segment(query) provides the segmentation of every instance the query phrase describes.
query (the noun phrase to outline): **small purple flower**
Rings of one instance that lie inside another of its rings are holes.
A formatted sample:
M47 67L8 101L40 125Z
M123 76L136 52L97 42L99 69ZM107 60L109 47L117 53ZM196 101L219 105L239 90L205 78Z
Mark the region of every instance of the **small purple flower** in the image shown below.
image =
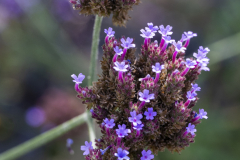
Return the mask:
M77 84L81 84L85 77L85 74L84 76L81 72L78 76L78 77L74 74L73 74L70 76L74 79L73 82L75 82Z
M134 129L139 131L142 130L142 129L144 125L145 124L138 124L135 126L133 126L133 130Z
M120 137L122 138L128 135L128 133L131 133L131 130L130 129L126 129L126 125L124 124L121 125L123 126L119 125L118 124L118 129L116 129L116 132L119 138Z
M83 153L83 155L88 155L89 154L89 150L92 150L93 149L92 142L89 142L89 144L86 140L85 142L85 146L81 146L81 150L86 152Z
M195 68L195 65L197 65L196 61L192 61L191 59L187 58L185 64L187 68Z
M115 30L114 32L110 26L107 31L107 29L104 29L104 31L107 35L109 37L113 37L115 33Z
M135 46L135 44L132 44L133 40L132 38L127 37L126 41L124 38L121 38L121 42L122 42L121 46L127 49L132 48L136 47Z
M197 36L197 34L192 32L193 31L187 31L189 32L184 32L185 36L186 36L186 40L190 39Z
M117 158L118 156L118 160L125 160L123 159L128 160L130 159L127 155L130 153L126 150L121 149L123 148L118 148L117 152L119 152L114 154Z
M207 64L210 62L201 62L197 64L202 67L200 69L200 70L209 71L211 70L207 67Z
M205 50L201 45L198 50L198 52L200 52L204 54L205 54L205 57L206 55L210 50L210 49L206 47Z
M172 28L170 25L167 25L165 29L163 25L161 25L159 26L160 30L158 31L161 35L162 33L162 36L172 35L173 32L171 32Z
M146 31L143 29L139 30L143 33L139 35L142 36L144 38L153 38L155 35L155 33L148 29L146 29Z
M188 90L186 98L187 96L188 100L193 101L197 99L194 97L198 95L194 92L189 91Z
M200 120L201 119L205 118L203 119L208 119L207 114L206 110L205 112L204 109L199 109L199 114L198 115L200 116Z
M121 49L117 46L114 48L115 53L118 55L122 55L123 54L123 50Z
M67 147L71 147L72 143L73 145L73 140L69 138L68 137L66 144Z
M208 62L209 60L210 59L206 57L206 54L200 51L199 50L197 55L197 53L193 53L193 55L196 59L197 57L197 62L201 63L204 62Z
M174 40L173 44L175 47L175 51L179 52L183 52L184 53L186 49L186 48L182 46L182 42L178 41L177 44Z
M195 132L198 130L195 129L195 125L191 125L191 122L190 124L189 122L188 127L186 127L188 133L192 133L190 134L195 135L194 131Z
M125 72L127 71L128 65L125 65L125 62L120 62L122 63L117 62L113 63L116 65L113 67L116 71Z
M154 67L152 64L152 71L156 73L161 73L161 70L164 69L164 65L159 65L161 64L157 62Z
M167 44L169 43L173 43L175 41L171 39L171 36L163 36L163 38Z
M158 28L158 26L153 26L153 23L147 23L148 27L145 27L146 30L151 30L151 32L155 32L153 33L157 32Z
M142 114L138 114L137 116L136 111L132 111L134 112L130 112L131 117L129 117L129 122L132 122L135 127L137 124L141 124L142 123L140 119L142 119L143 115L142 117Z
M187 36L184 34L182 34L181 42L186 41L187 40Z
M152 120L155 118L153 117L157 115L157 112L155 112L154 113L153 108L148 108L148 112L146 111L144 112L144 116L145 115L147 120L150 120L148 119Z
M139 100L141 101L150 102L151 99L154 99L154 94L149 94L149 90L145 89L144 89L143 93L141 92L139 92L139 96L140 96Z
M114 119L110 119L110 122L107 117L106 119L105 117L104 121L105 127L109 128L113 128L115 126Z
M146 77L142 78L139 79L139 81L145 80L151 77L148 73L148 75Z
M192 84L191 82L192 88L193 93L194 92L202 90L200 89L202 88L198 87L198 84L194 83L196 84Z
M152 155L151 150L146 151L144 150L141 152L142 154L141 160L149 160L154 159L154 155Z

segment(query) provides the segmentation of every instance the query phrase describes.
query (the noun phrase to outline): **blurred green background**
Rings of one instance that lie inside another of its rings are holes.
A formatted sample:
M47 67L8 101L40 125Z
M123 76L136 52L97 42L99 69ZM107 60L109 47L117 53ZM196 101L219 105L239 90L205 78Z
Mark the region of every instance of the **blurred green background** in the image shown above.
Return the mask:
M88 75L92 34L92 29L94 21L94 16L83 16L74 11L67 0L0 0L0 153L35 136L84 112L85 108L77 98L70 75L81 73ZM240 159L240 107L240 87L239 82L240 76L239 72L240 62L240 1L235 0L142 0L142 3L129 13L132 18L127 24L126 28L113 26L110 18L104 18L100 35L100 46L104 43L104 28L112 27L116 32L115 37L124 35L135 38L138 53L143 40L140 36L140 29L144 28L149 21L156 25L173 25L173 38L178 40L183 32L190 30L198 34L198 38L193 38L186 52L187 57L192 56L193 52L196 52L199 46L209 47L211 51L208 55L210 59L210 72L202 72L197 83L203 88L199 94L200 100L194 109L203 108L208 112L208 119L197 126L197 136L194 143L184 150L180 155L176 153L172 154L168 151L158 153L156 160L189 160L236 160ZM71 160L84 159L80 147L88 137L86 125L82 125L67 134L28 154L18 159L23 160ZM67 138L72 138L74 142L73 147L75 154L70 156L65 146ZM99 60L103 52L99 46ZM154 39L160 40L160 33ZM100 136L99 129L96 136ZM83 86L87 85L85 80Z

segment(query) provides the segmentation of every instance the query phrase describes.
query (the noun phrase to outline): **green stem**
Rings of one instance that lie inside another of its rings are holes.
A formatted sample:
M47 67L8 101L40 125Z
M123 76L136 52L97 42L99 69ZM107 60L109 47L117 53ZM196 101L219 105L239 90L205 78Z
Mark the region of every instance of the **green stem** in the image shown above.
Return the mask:
M39 147L58 137L82 124L87 121L87 113L84 113L80 115L50 130L26 142L15 147L0 154L0 160L11 160L19 157L29 152L30 151Z

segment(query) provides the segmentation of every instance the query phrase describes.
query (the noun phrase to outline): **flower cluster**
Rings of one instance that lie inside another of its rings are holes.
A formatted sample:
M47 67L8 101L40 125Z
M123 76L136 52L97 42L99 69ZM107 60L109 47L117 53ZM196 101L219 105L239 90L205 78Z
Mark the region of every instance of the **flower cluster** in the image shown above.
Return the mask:
M125 26L126 22L130 19L130 15L129 17L128 12L130 10L132 10L133 5L138 5L140 2L140 0L70 0L70 3L72 3L75 10L79 10L80 15L81 14L88 15L96 15L105 17L109 17L112 13L113 16L112 17L113 24L116 25Z
M102 133L102 137L96 141L97 148L93 149L87 142L82 148L87 159L128 160L128 159L137 160L152 160L157 152L167 149L173 152L180 152L191 143L194 141L196 131L195 126L200 123L200 119L207 119L207 112L200 108L198 113L192 109L198 101L197 93L201 89L195 82L202 70L210 70L207 67L209 60L206 56L209 51L208 48L199 47L198 54L194 53L193 56L197 59L191 58L185 59L184 55L192 37L197 35L190 31L183 34L181 39L177 42L169 37L172 35L171 26L155 26L151 23L148 23L148 27L141 29L141 36L145 39L141 49L141 55L137 58L135 55L135 45L133 39L123 37L119 40L114 37L114 32L111 27L105 31L106 35L103 47L104 54L101 62L102 72L97 82L94 82L92 87L88 88L83 88L79 86L84 78L80 73L78 77L72 74L75 84L75 88L78 93L78 97L86 104L88 109L91 109L92 116L98 123ZM160 43L150 41L158 31L162 36Z

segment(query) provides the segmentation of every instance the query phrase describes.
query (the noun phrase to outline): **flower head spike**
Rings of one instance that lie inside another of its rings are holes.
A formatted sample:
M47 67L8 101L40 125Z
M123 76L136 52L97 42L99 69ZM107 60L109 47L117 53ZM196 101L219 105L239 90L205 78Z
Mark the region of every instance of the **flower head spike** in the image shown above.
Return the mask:
M196 61L192 61L191 59L187 58L185 64L187 68L194 68L195 66L196 65L197 65Z
M200 89L202 88L198 87L198 84L194 83L196 84L192 84L191 82L192 88L193 93L194 92L202 90Z
M122 42L121 46L127 49L132 48L136 47L135 46L135 44L132 44L133 40L132 38L127 37L126 41L124 38L121 38L121 42Z
M139 97L140 95L139 100L141 101L150 102L151 99L154 99L154 94L149 94L149 90L145 89L144 89L143 93L141 92L139 92Z
M187 96L188 100L193 101L197 99L194 97L198 95L194 92L189 91L188 90L186 98Z
M125 62L120 62L122 63L117 62L113 63L116 65L113 67L116 71L125 72L127 71L128 65L125 65Z
M131 121L135 127L137 124L141 124L142 123L140 119L142 119L142 114L138 114L137 116L136 111L132 111L134 112L130 112L131 116L131 117L128 118L130 123Z
M204 54L205 54L205 57L206 55L210 50L207 46L204 50L203 46L200 46L198 50L198 52L200 52Z
M155 115L156 117L157 113L158 112L154 112L153 109L153 108L148 108L148 111L145 111L144 114L145 115L147 120L153 120L154 118Z
M108 29L104 29L104 31L107 35L109 37L113 37L115 33L115 31L113 31L113 30L110 26Z
M175 51L179 52L183 52L184 53L186 49L186 48L182 46L182 42L178 41L177 44L174 40L173 44L175 47Z
M195 125L191 125L191 122L190 124L189 122L188 127L186 127L188 133L192 133L190 134L195 135L194 131L195 132L198 130L195 129Z
M186 40L190 39L197 36L197 34L192 32L193 31L187 31L189 32L184 32L185 36L186 36Z
M152 155L151 150L146 151L144 150L141 152L142 154L141 160L150 160L154 159L154 155Z
M171 36L163 36L163 38L167 44L169 43L173 43L175 41L171 39Z
M114 48L115 53L118 55L122 55L123 54L123 50L117 46Z
M167 25L165 29L163 25L161 25L159 26L160 30L158 31L161 35L162 33L162 36L172 35L173 32L171 32L172 28L170 25Z
M128 133L131 133L131 130L130 129L126 129L126 125L124 124L121 125L123 126L119 125L118 124L118 129L116 129L116 132L119 138L120 137L122 138L128 135Z
M144 38L153 38L155 35L155 33L148 29L146 29L146 31L143 29L139 30L143 33L141 34L140 35Z
M200 116L200 120L201 119L205 118L203 119L208 119L207 114L206 110L205 112L204 109L199 109L199 114L198 115Z
M85 142L85 146L81 146L81 150L86 152L83 153L83 155L88 155L89 154L89 150L92 150L93 149L92 142L89 142L89 144L86 140Z
M108 118L106 118L104 119L105 127L109 128L113 128L115 126L114 119L110 119L110 120L109 122Z
M152 67L152 71L156 73L161 73L161 70L164 69L164 65L159 65L161 64L157 62L154 67L153 65Z
M119 159L117 160L129 160L130 159L127 155L130 153L128 151L121 149L123 148L118 148L117 153L113 154Z
M73 82L75 82L77 84L81 84L85 77L85 74L84 76L81 72L78 76L78 77L74 74L73 74L70 76L74 79Z
M146 30L150 30L152 32L156 33L158 29L158 26L153 26L153 23L147 23L148 27L145 27Z

